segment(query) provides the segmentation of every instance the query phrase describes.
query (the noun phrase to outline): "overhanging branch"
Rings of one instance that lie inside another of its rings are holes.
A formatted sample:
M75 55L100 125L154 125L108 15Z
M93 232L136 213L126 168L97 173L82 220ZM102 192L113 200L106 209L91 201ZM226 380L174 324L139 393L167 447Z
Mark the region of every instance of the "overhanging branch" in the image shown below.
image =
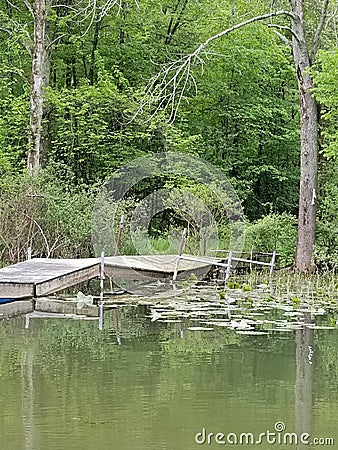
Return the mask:
M246 26L250 24L258 21L262 21L272 17L283 16L288 16L294 18L292 12L284 10L280 10L282 11L277 11L269 13L264 14L259 16L256 16L240 23L235 25L230 28L223 31L209 38L203 43L198 47L194 53L199 53L212 42L238 29Z
M193 87L197 92L197 87L196 82L192 73L192 67L198 64L204 65L204 61L201 55L205 53L205 49L213 42L233 32L250 24L270 18L280 16L285 16L295 18L291 11L280 10L253 17L235 25L209 38L197 48L194 52L168 64L162 67L160 71L153 77L147 87L142 101L136 115L143 112L145 108L150 111L151 117L160 111L170 110L169 115L169 121L173 122L176 118L179 107L184 97L184 95L188 87Z
M292 42L284 35L277 30L273 29L275 30L272 30L274 33L275 34L287 45L291 47L292 47Z
M295 37L295 39L299 40L298 36L296 35L290 27L276 24L268 24L268 27L271 28L275 28L279 30L287 31L288 32ZM285 42L289 45L291 45L291 42L287 37L280 33L276 32L276 30L274 30L275 34L276 34Z

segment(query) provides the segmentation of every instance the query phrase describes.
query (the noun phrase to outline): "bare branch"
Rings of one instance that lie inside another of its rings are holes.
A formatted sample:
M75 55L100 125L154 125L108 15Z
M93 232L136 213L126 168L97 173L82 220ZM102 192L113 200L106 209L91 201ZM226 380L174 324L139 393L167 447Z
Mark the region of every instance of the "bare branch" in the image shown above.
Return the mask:
M71 11L78 11L78 8L77 10L76 6L67 5L65 4L60 3L52 5L51 4L51 8L54 9L59 8L63 8L67 9Z
M254 17L235 25L234 26L219 33L209 38L202 44L200 46L195 52L199 53L207 46L212 42L238 29L246 26L252 23L265 20L269 18L283 15L284 16L288 16L294 18L294 16L291 12L282 10L284 11L278 11L269 13Z
M325 24L327 13L328 8L330 1L331 0L324 0L320 18L317 29L316 30L313 41L313 45L312 50L310 54L310 59L311 65L314 61L314 59L317 52L319 46L320 36L323 30Z
M9 36L16 36L16 39L10 43L13 44L18 41L19 41L22 46L31 54L31 43L32 45L31 39L28 32L24 29L20 30L21 26L20 24L14 21L12 21L8 24L12 26L10 27L12 28L0 27L0 31L6 32ZM27 40L26 40L22 37L19 36L19 31L23 31L26 34Z
M197 88L195 79L192 73L192 68L198 64L203 68L204 62L201 55L207 56L206 51L206 47L213 42L230 33L257 21L262 21L271 17L282 16L294 17L292 13L288 11L281 10L253 17L235 25L215 35L210 37L203 43L192 53L168 64L163 66L159 72L152 78L146 88L145 93L138 110L133 118L144 111L144 109L148 109L152 117L160 111L164 111L169 109L169 121L173 122L177 115L179 107L189 86L193 86L196 92Z
M9 68L7 69L3 69L3 74L13 74L18 76L24 80L26 82L30 81L25 76L22 71L21 71L17 69L17 70L13 68Z
M12 8L18 10L16 11L22 12L22 10L17 6L12 3L8 0L6 0L6 3L12 7Z
M50 43L47 47L47 51L50 50L50 49L54 44L65 36L66 36L65 32L64 34L62 34L57 37L51 42Z
M338 6L336 4L335 8L332 4L333 7L330 15L327 19L326 25L324 26L328 26L329 23L337 17L338 10Z
M40 232L45 243L48 257L50 256L51 250L46 236L42 228L38 222L32 217L25 213L24 214L25 218L26 217L34 223L37 227Z
M284 35L278 31L276 30L272 30L284 43L291 47L292 47L292 42Z
M288 32L295 37L295 39L299 40L299 38L290 27L286 26L283 26L275 24L268 24L267 26L270 28L276 28L280 30L283 30ZM279 37L283 38L282 39L283 41L291 44L291 41L288 39L283 35L280 33L278 33ZM284 36L282 37L280 36Z
M336 46L338 42L338 38L337 25L336 19L338 15L338 7L335 5L332 9L330 16L327 19L325 27L328 27L331 21L332 23L332 25L334 34L336 41Z
M0 31L6 32L7 34L12 35L12 31L9 30L9 29L2 27L0 27Z
M86 33L94 21L100 21L108 14L110 10L117 6L118 10L118 15L123 7L123 0L108 0L101 6L97 5L97 0L80 0L77 4L73 5L68 5L64 3L58 3L52 6L52 8L57 8L62 7L71 11L75 13L74 18L81 15L82 17L81 21L84 21L90 18L90 24L86 32ZM134 0L137 8L139 8L138 0Z
M24 0L24 3L26 7L32 15L34 15L34 11L31 4L30 4L28 0Z

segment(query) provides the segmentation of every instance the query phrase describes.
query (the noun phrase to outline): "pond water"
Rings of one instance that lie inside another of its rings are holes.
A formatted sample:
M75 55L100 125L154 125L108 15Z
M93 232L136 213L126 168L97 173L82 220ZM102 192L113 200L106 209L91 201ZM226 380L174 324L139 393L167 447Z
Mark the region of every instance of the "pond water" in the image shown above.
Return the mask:
M151 450L193 450L203 448L247 448L255 446L265 449L315 448L305 444L321 437L321 448L335 448L338 443L338 329L318 329L306 325L311 321L324 324L330 320L325 314L314 320L310 311L293 316L293 328L277 331L286 311L278 311L273 306L254 331L268 329L268 334L251 334L249 327L233 325L244 319L236 308L221 315L220 305L213 316L200 310L197 318L188 314L163 315L160 306L135 305L118 307L119 337L116 333L116 309L105 313L104 330L100 331L96 320L32 319L27 330L24 317L0 321L0 391L1 413L0 429L2 450Z

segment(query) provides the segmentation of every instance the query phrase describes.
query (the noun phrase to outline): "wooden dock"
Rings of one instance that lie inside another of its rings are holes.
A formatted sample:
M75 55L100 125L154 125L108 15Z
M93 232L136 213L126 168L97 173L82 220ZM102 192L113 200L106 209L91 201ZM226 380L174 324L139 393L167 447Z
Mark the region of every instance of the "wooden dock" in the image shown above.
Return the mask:
M225 272L225 282L229 277L235 263L240 262L251 265L260 265L269 268L271 277L275 262L276 252L271 253L272 257L270 262L264 262L250 259L233 257L231 250L225 258L204 257L182 254L178 255L114 256L103 258L65 259L36 258L0 269L0 299L14 299L35 298L46 296L95 278L101 278L101 292L103 292L103 277L108 277L113 280L123 279L147 281L157 279L171 278L174 280L186 277L193 273L197 275L204 275L211 269L218 266Z
M26 298L37 297L50 294L98 276L99 259L59 259L35 258L7 267L0 269L0 298Z
M61 259L35 258L7 267L0 269L0 298L12 298L16 299L41 297L54 293L91 279L100 277L101 265L101 258L75 259ZM149 255L145 256L113 256L104 258L104 274L114 279L120 278L140 280L159 279L171 277L174 272L177 260L177 255ZM201 261L180 261L179 272L187 276L192 273L207 272L212 266L214 258L207 259L205 258Z

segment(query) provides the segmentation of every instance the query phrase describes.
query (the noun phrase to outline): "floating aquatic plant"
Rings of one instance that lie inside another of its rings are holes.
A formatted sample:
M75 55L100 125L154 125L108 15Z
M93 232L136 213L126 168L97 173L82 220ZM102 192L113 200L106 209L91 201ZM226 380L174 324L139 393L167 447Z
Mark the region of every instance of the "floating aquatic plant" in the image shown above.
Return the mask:
M194 331L202 331L214 329L220 332L234 333L241 332L251 332L242 334L255 335L255 333L271 335L276 332L293 332L304 328L306 314L314 324L307 324L315 329L337 329L335 320L327 317L338 311L338 293L336 289L336 279L316 276L305 277L289 273L277 272L271 280L265 273L250 274L244 278L237 277L222 283L216 282L211 282L203 284L187 282L188 288L183 291L178 289L174 298L169 296L159 295L154 288L152 295L146 294L137 298L136 303L148 305L149 311L148 317L153 321L158 321L168 323L180 321L183 329Z
M81 309L82 308L85 306L89 306L93 305L93 296L91 295L84 295L80 290L77 295L77 299L78 303L77 304L77 308Z
M208 327L201 327L195 326L197 327L188 327L187 329L191 331L212 331L215 329Z
M243 283L242 286L242 291L245 292L251 291L253 290L251 286L247 283Z

